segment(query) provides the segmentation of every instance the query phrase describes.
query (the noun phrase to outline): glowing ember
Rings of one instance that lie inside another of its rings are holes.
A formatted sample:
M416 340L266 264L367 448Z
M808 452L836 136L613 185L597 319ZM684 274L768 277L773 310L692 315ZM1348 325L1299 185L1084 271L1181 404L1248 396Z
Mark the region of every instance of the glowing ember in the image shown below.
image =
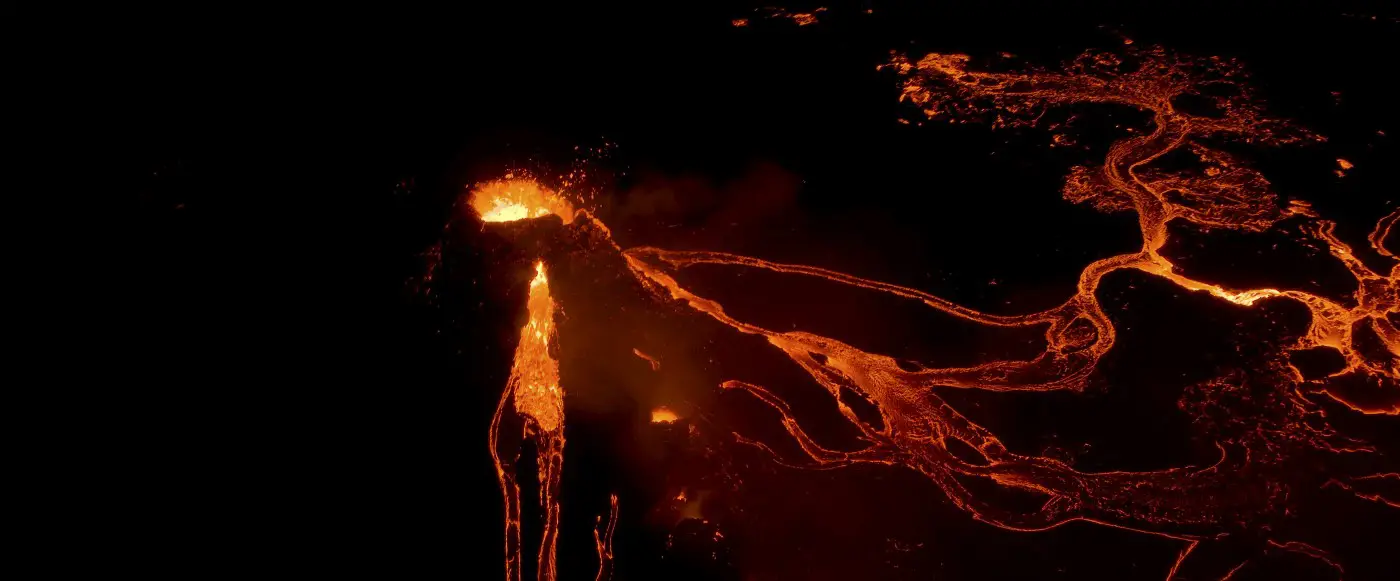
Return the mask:
M680 419L679 416L664 406L653 409L651 413L651 423L673 423Z
M1345 159L1339 158L1336 160L1339 169L1335 170L1334 173L1339 177L1345 177L1347 171L1351 170L1355 165Z
M766 18L790 20L800 26L807 26L818 23L818 15L828 11L827 7L819 7L809 13L803 12L792 12L786 9L777 7L764 7L754 11ZM743 27L749 24L749 19L735 19L730 22L734 27Z
M559 216L566 224L572 222L574 215L574 209L570 203L556 193L544 188L533 180L517 178L493 181L478 185L473 191L469 203L484 222L508 222L546 216L551 214Z

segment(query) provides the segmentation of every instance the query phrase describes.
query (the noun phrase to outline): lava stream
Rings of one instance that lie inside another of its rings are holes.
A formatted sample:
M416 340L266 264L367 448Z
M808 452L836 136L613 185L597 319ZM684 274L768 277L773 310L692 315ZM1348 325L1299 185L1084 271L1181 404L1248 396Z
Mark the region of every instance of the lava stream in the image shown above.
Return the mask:
M533 438L537 449L541 507L544 513L544 530L538 554L538 580L552 581L556 578L555 551L559 520L559 489L565 441L563 393L559 380L558 362L550 353L550 344L555 338L555 305L550 296L548 282L543 262L536 265L536 275L530 284L527 308L529 319L522 329L510 376L493 419L490 434L490 446L506 508L506 580L517 581L521 578L520 493L514 470L523 438ZM518 432L501 425L509 407L514 412L513 417L523 420ZM508 448L502 449L502 435L508 435ZM513 455L503 461L500 454L504 449Z
M1324 483L1300 480L1290 462L1306 453L1365 454L1375 450L1334 430L1310 394L1322 394L1362 414L1400 415L1400 332L1391 319L1400 311L1400 261L1384 244L1400 217L1400 209L1382 218L1368 238L1373 251L1393 263L1387 273L1371 269L1304 202L1280 203L1266 178L1206 141L1220 136L1274 145L1322 138L1263 115L1234 63L1217 59L1184 59L1156 49L1125 54L1087 53L1060 70L1002 74L973 70L966 55L931 54L915 62L897 55L889 65L904 78L903 96L931 119L990 118L996 126L1033 125L1048 107L1080 103L1115 103L1151 113L1153 131L1113 143L1101 165L1072 168L1061 192L1066 199L1102 210L1135 212L1142 241L1138 250L1092 262L1081 273L1075 293L1054 309L1019 315L982 313L922 291L817 268L716 252L632 248L621 252L636 279L663 300L677 302L740 333L763 337L827 391L866 445L858 451L828 450L808 435L786 402L765 387L732 379L720 387L747 393L774 409L805 457L794 466L829 469L864 462L905 467L926 476L958 507L977 519L1009 530L1038 531L1079 520L1177 539L1187 542L1168 578L1196 567L1191 556L1208 552L1222 538L1264 538L1259 550L1301 553L1341 569L1325 551L1293 538L1276 523L1293 509L1295 487L1321 488ZM1305 307L1312 317L1307 332L1254 368L1230 373L1187 389L1179 407L1202 421L1241 427L1215 437L1221 454L1215 464L1136 472L1084 472L1059 459L1011 452L995 434L959 413L933 391L935 387L1024 392L1082 389L1116 339L1116 330L1095 295L1105 275L1124 269L1139 271L1244 308L1269 300L1291 300ZM1047 347L1038 357L948 368L902 366L894 358L809 332L772 330L728 316L721 304L679 285L671 273L696 264L715 264L803 275L909 299L971 323L999 327L1046 326ZM1168 240L1168 223L1177 219L1204 227L1264 232L1286 219L1305 220L1307 237L1328 249L1360 283L1347 304L1302 291L1267 288L1235 289L1188 277L1159 252ZM541 263L529 296L530 316L491 432L494 455L508 398L539 446L546 533L540 552L540 579L553 579L553 546L558 517L557 482L563 447L563 403L556 362L548 354L554 311ZM546 191L503 183L488 184L474 205L488 222L557 214L572 228L595 228L611 241L602 222ZM519 492L508 466L495 458L507 503L507 579L519 579ZM971 478L1037 495L1044 500L1037 510L1013 511L978 497L966 484ZM1307 380L1289 359L1290 351L1330 348L1342 356L1343 367L1323 378ZM1362 486L1394 477L1382 473L1327 480L1329 485L1391 508L1394 500ZM866 422L839 399L846 388L873 402L881 422ZM1162 170L1153 163L1171 152L1188 152L1201 162L1202 171ZM1334 386L1345 378L1374 385L1382 403L1355 400ZM1201 116L1178 110L1174 99L1187 95L1211 99L1219 115ZM1208 96L1201 89L1206 77L1239 89L1225 98ZM1357 345L1362 328L1381 340L1383 354ZM1243 398L1258 409L1248 414L1229 407L1229 398ZM767 450L767 445L735 435L741 440ZM1246 565L1238 560L1225 576Z
M916 64L897 57L892 64L906 77L905 95L933 119L991 111L1001 124L1029 123L1047 106L1084 102L1113 102L1153 112L1154 131L1115 142L1101 168L1075 168L1065 186L1065 198L1111 211L1135 211L1143 240L1141 250L1096 261L1082 271L1076 293L1057 308L1019 316L981 313L917 290L820 269L716 252L681 252L645 247L626 250L625 256L633 272L665 298L676 300L742 333L763 336L829 392L848 421L861 432L866 448L853 452L825 449L808 436L785 402L764 387L740 381L725 381L722 388L746 391L779 412L784 427L806 455L805 467L831 468L860 462L903 466L925 474L956 504L978 519L1010 530L1041 530L1080 520L1197 542L1239 532L1240 523L1266 522L1289 509L1290 487L1283 475L1289 452L1311 449L1340 454L1371 451L1370 447L1337 434L1303 393L1310 388L1365 414L1397 414L1397 332L1386 316L1398 311L1396 265L1387 274L1368 269L1333 232L1334 223L1318 219L1305 203L1280 206L1263 177L1198 140L1228 133L1272 143L1318 138L1265 117L1246 97L1219 98L1220 118L1196 117L1172 106L1174 97L1195 92L1200 68L1231 80L1238 72L1229 63L1178 60L1158 50L1136 55L1143 63L1128 69L1113 55L1085 55L1061 73L1002 74L972 71L962 55L929 55ZM1252 375L1223 377L1194 390L1209 401L1253 384L1272 390L1267 403L1274 423L1258 426L1250 437L1220 441L1221 457L1215 465L1142 472L1082 472L1057 459L1011 453L994 434L965 418L932 391L937 386L1000 391L1080 390L1115 339L1115 331L1094 294L1106 274L1131 268L1244 307L1272 297L1295 300L1312 313L1308 332ZM730 317L719 303L683 288L668 272L697 264L719 264L805 275L907 298L961 319L989 326L1048 325L1046 351L1029 361L995 361L971 367L907 370L889 356L863 351L835 339L799 331L774 331ZM1231 289L1185 276L1159 252L1168 239L1167 222L1180 219L1210 227L1262 231L1291 216L1312 220L1307 230L1361 282L1350 307L1307 292L1267 288ZM1006 511L976 497L962 480L975 477L1042 496L1044 503L1033 512ZM1344 368L1309 384L1287 358L1287 350L1331 347L1344 357ZM1390 404L1369 407L1328 389L1329 379L1356 374L1390 391ZM1151 162L1178 148L1188 148L1212 169L1196 174L1152 170ZM1382 338L1392 358L1369 356L1356 347L1354 329L1367 324ZM882 422L865 422L840 400L841 389L851 389L875 404ZM1379 254L1394 257L1382 244L1399 212L1384 217L1369 240ZM1271 545L1326 560L1325 553L1298 541L1270 541ZM952 439L971 448L980 458L964 459L949 450Z
M618 497L613 493L610 497L610 511L606 527L602 523L602 517L598 517L595 521L594 536L595 547L599 560L599 566L595 581L607 581L611 579L613 570L613 548L612 544L618 517Z

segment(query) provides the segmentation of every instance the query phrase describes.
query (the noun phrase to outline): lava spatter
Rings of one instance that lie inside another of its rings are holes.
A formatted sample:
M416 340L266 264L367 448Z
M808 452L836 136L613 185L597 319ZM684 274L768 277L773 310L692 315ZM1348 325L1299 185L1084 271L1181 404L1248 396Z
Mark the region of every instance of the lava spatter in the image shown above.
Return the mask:
M574 214L573 205L557 193L545 188L535 180L520 178L507 178L477 185L472 193L469 204L484 222L509 222L552 215L559 216L566 224L572 221Z

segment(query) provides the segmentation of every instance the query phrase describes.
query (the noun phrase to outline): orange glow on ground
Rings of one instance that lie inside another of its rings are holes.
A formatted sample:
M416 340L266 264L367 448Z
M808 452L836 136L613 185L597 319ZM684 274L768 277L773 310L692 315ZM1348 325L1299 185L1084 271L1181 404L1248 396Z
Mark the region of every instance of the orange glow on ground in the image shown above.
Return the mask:
M673 423L680 419L679 416L664 406L653 409L651 413L651 423Z

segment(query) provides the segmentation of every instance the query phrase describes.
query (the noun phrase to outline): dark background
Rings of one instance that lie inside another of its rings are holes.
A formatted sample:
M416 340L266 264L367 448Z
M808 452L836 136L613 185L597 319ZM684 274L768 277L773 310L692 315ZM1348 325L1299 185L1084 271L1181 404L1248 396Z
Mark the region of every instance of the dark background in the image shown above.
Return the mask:
M80 264L93 308L82 340L98 352L82 365L103 379L77 407L99 434L79 446L83 474L76 483L91 516L77 529L106 549L94 558L107 567L165 577L278 572L362 576L495 578L500 574L499 497L484 454L485 430L508 368L516 315L490 301L521 298L503 282L458 286L453 308L427 307L408 282L423 272L422 252L439 239L462 187L519 165L562 167L578 145L617 144L597 173L614 175L607 200L619 244L718 249L807 263L931 289L973 306L1022 312L1059 301L1084 263L1137 245L1132 219L1069 206L1055 194L1066 167L1099 158L1118 126L1145 122L1128 111L1103 111L1079 129L1089 150L1052 150L1043 131L994 132L983 126L903 125L895 78L874 69L892 51L1012 52L1048 64L1121 42L1117 34L1187 53L1235 56L1245 61L1271 111L1330 137L1324 146L1259 152L1254 161L1285 197L1307 198L1355 244L1396 201L1389 167L1398 128L1389 87L1397 34L1396 12L1380 3L865 3L834 5L813 27L763 19L744 2L679 2L594 6L517 2L483 9L326 11L238 8L197 13L132 10L77 16L62 34L82 43L34 43L25 54L63 53L65 64L46 73L63 87L57 101L80 121L81 177L103 219ZM655 553L657 539L619 530L619 579L683 577ZM661 232L652 214L627 212L628 202L667 188L680 198L703 189L708 201L663 215L679 227ZM1242 282L1278 282L1270 259L1244 252ZM737 211L769 183L796 192L754 212ZM458 244L458 272L477 266L486 282L496 265ZM591 576L590 562L564 560L560 572L568 579ZM1147 440L1172 463L1192 453ZM1344 180L1331 174L1337 156L1357 164ZM733 578L733 572L686 569L697 578ZM1102 466L1148 468L1110 454ZM1140 573L1159 577L1155 561Z

